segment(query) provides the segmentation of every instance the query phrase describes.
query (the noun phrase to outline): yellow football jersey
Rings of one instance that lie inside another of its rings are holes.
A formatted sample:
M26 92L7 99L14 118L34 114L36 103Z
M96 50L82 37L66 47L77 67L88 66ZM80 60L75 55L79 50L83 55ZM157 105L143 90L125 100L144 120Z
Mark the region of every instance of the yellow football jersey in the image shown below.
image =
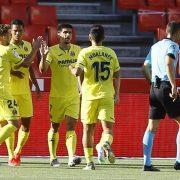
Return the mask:
M17 65L21 64L23 60L18 54L16 51L11 49L10 46L6 46L0 45L0 98L7 98L12 97L11 91L10 80L10 73L12 65L13 64Z
M111 49L107 47L101 46L91 46L87 48L82 49L78 57L77 65L76 66L81 68L84 69L84 80L82 86L82 98L88 100L113 97L114 93L113 80L113 73L119 70L120 66L116 55L114 51Z
M16 70L20 71L24 73L24 77L25 78L21 79L15 76L11 75L11 79L10 79L12 94L15 95L24 94L28 94L30 93L29 78L29 68L20 67L20 68ZM32 49L32 47L30 43L26 41L23 41L22 45L18 46L18 45L12 43L10 44L11 48L15 50L19 55L21 57L24 59L25 58L31 53Z
M79 53L81 49L79 46L71 44L71 46L69 50L64 50L59 47L59 45L52 46L50 49L46 59L46 62L50 64L51 71L52 75L51 80L51 86L50 97L62 97L66 98L67 97L78 96L78 85L77 78L71 74L70 70L69 69L69 65L77 62L77 58Z

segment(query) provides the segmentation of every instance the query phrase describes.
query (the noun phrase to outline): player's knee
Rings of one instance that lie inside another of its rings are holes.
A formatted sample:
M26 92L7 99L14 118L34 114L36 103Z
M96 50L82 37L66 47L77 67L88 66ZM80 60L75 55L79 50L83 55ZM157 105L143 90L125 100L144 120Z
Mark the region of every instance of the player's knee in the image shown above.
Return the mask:
M67 131L74 131L75 129L75 123L71 122L73 123L70 123L66 124L66 127Z
M19 121L17 120L14 120L12 121L9 122L16 128L16 131L19 127Z
M58 128L54 128L52 126L50 130L54 133L57 133L58 132Z
M104 134L109 134L113 135L113 130L108 128L104 130L103 131Z
M28 126L21 125L21 127L22 131L27 132L29 132L30 131L30 127Z
M113 128L110 126L103 126L103 133L106 134L113 134Z
M59 129L59 127L55 126L53 126L50 128L53 133L57 133Z
M149 131L153 133L156 133L158 129L158 127L155 127L151 126L150 128L149 126Z
M86 124L88 125L84 125L83 128L83 132L87 134L93 134L94 130L94 125L90 124Z
M60 124L58 123L51 122L51 131L55 133L58 132Z
M149 121L148 125L147 130L151 132L156 133L158 129L160 120L149 120Z

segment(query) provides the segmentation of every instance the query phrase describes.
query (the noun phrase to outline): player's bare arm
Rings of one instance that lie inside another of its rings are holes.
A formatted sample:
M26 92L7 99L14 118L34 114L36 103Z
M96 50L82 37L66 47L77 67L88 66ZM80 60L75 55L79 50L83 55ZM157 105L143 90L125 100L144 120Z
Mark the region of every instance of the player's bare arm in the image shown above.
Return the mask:
M46 72L49 66L49 63L46 62L46 58L49 51L49 47L47 45L45 41L44 41L40 48L41 60L39 65L39 69L41 73Z
M142 67L143 74L144 74L146 78L149 82L150 84L151 82L151 65L149 63L145 62Z
M79 67L77 67L77 68L71 65L70 64L69 69L73 75L77 76L76 77L81 75L83 73L83 69L82 69Z
M114 99L115 104L116 106L119 102L119 98L120 84L120 70L119 70L115 72L114 71L113 78L113 83L115 92Z
M82 93L82 85L84 78L84 70L80 75L79 77L78 75L78 88L80 96L81 99Z
M178 95L176 84L175 77L175 70L174 66L173 62L174 64L174 59L169 56L166 56L166 67L167 75L171 84L171 92L170 97L174 100L176 100Z
M43 40L42 36L41 36L37 37L37 39L33 42L32 46L32 50L31 52L24 60L21 64L15 67L17 69L21 67L27 68L30 67L36 55L36 54L38 51L43 41Z
M24 73L20 71L16 71L11 69L11 75L15 76L21 79L25 78L24 77Z
M31 65L29 68L30 78L35 87L35 88L38 98L40 97L40 88L34 73L34 71Z

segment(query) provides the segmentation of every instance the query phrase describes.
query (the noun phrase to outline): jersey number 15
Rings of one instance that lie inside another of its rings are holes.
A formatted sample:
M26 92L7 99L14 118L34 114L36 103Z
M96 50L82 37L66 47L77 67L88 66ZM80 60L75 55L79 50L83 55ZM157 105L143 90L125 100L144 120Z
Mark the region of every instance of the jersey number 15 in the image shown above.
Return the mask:
M110 62L95 62L92 64L93 70L94 68L95 78L95 82L98 82L100 80L104 81L108 79L110 74L110 70L109 68ZM102 73L103 72L105 73L106 71L106 75L99 75L99 73Z

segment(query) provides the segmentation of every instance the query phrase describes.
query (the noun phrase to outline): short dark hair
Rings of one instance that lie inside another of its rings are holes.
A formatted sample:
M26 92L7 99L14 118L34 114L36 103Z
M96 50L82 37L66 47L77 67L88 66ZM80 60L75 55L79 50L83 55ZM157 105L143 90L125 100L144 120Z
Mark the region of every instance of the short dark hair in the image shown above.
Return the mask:
M0 36L2 36L6 34L10 28L11 28L9 24L0 24Z
M63 28L66 28L73 29L73 26L70 24L60 24L58 27L58 31L62 31Z
M167 35L168 34L170 34L172 36L177 33L180 29L180 22L172 21L173 22L169 22L166 28Z
M97 43L98 43L104 39L104 29L102 25L93 25L90 30L90 34L92 37L96 42Z
M11 26L14 25L22 26L24 29L24 24L22 20L18 19L13 19L11 22Z

